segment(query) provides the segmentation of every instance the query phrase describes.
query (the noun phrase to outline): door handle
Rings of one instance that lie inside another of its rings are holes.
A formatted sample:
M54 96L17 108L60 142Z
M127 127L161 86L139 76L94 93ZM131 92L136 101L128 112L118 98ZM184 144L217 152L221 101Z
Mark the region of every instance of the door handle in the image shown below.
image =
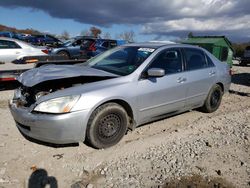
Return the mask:
M20 52L15 52L16 54L20 54Z
M180 77L179 77L177 80L178 83L183 83L188 79Z
M214 76L216 72L214 71L210 71L209 74L210 76Z

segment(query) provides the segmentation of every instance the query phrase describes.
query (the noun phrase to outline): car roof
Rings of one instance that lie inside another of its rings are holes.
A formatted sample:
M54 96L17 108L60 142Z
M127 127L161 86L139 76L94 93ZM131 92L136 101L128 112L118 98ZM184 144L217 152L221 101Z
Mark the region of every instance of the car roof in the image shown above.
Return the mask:
M19 45L22 44L20 45L33 46L31 44L24 41L12 38L6 37L0 37L0 40L3 40L15 42L19 44Z
M196 48L200 49L200 47L192 45L182 44L178 43L172 44L174 43L158 42L145 42L143 43L131 43L123 45L125 46L132 46L137 47L152 48L157 48L155 49L162 47L174 47L172 48L177 47L179 48L184 47L189 47Z

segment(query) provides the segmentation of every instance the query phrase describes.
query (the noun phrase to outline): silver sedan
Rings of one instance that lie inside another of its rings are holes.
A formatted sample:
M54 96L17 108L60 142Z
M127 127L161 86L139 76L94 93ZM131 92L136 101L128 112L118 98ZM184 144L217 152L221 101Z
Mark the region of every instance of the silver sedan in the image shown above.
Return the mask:
M14 62L12 61L17 61L21 59L26 56L45 56L49 53L46 47L37 47L25 42L15 39L10 38L0 37L0 62L7 63Z
M135 43L115 48L97 56L84 63L77 65L49 65L27 71L19 77L20 88L15 91L14 99L10 101L10 110L21 133L34 139L51 143L62 144L83 141L88 141L94 148L106 148L119 142L125 134L128 129L133 129L140 125L193 109L197 109L208 113L216 111L220 105L223 94L229 90L231 80L230 69L228 65L221 62L208 52L201 48L187 45L177 44L166 45L159 43Z

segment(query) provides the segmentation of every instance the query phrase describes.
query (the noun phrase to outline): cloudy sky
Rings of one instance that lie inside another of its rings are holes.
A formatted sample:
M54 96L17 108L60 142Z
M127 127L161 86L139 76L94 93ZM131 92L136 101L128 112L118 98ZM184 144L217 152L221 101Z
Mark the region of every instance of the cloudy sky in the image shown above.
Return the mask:
M133 30L136 34L137 41L154 40L166 40L186 37L191 30L196 35L226 35L231 41L250 41L250 0L141 0L143 1L135 0L49 0L2 0L0 3L0 24L21 28L32 28L57 34L59 34L66 30L72 35L78 35L82 30L86 30L91 26L96 26L102 29L103 33L108 32L113 36L124 31Z

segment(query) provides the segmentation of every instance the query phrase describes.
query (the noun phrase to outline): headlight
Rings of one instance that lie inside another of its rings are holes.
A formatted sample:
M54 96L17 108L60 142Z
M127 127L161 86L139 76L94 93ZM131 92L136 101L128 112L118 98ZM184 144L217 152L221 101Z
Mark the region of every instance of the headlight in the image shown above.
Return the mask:
M65 113L70 112L70 111L78 100L80 96L68 96L66 97L62 97L53 99L46 101L43 102L37 105L34 109L34 111L40 112L55 113Z

